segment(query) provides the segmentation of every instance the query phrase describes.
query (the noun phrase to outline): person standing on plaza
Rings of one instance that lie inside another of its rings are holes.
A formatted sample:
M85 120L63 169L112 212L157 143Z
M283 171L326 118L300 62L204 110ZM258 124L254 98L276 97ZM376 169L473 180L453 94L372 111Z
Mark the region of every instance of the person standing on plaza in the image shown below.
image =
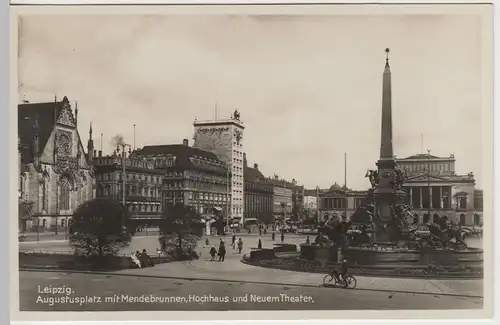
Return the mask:
M236 241L236 237L234 233L232 237L232 242L231 247L232 245L233 250L235 250Z
M262 249L262 244L261 239L258 239L258 249Z
M271 238L272 236L272 241L276 240L275 239L275 233L273 230L272 234Z
M218 254L219 254L219 262L223 262L225 258L226 250L224 241L221 238L220 242Z
M306 244L309 245L310 243L310 239L308 235L306 239Z
M242 254L241 253L243 247L243 243L241 237L240 237L237 244L238 248L238 254Z
M281 234L281 241L283 244L284 240L284 231L282 231Z

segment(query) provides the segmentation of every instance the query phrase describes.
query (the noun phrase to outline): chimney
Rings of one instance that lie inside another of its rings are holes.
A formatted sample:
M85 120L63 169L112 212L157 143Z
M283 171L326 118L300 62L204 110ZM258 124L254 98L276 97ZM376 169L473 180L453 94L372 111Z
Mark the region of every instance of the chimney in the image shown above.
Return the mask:
M96 156L97 150L93 150L93 157L96 157L97 155Z
M189 146L189 142L188 139L183 139L183 145L185 146Z
M99 157L102 157L102 150L99 150Z
M258 164L256 163L254 163L254 169L257 169L258 171Z

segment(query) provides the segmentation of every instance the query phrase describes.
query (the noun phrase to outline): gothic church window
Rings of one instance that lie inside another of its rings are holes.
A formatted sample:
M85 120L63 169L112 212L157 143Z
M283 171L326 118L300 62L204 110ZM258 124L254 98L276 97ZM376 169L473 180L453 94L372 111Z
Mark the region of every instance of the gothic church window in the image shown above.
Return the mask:
M70 184L66 177L61 182L60 189L61 187L60 202L60 210L69 210L70 206Z

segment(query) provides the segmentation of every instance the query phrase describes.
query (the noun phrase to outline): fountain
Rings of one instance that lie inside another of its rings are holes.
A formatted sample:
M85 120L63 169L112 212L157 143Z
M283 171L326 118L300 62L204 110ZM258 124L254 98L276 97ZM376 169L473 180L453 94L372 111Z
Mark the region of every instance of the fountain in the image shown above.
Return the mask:
M443 219L437 225L431 224L419 226L414 225L410 207L404 204L407 193L402 188L406 174L397 167L393 153L392 128L391 74L388 55L390 49L386 49L387 58L383 75L382 117L380 156L376 170L369 170L366 176L370 179L371 186L365 205L356 211L351 218L352 228L357 228L352 237L364 235L365 240L351 240L350 246L343 250L343 255L350 265L360 268L366 268L395 271L400 273L433 270L442 274L453 273L482 273L483 253L481 249L467 247L463 238L463 229L458 228Z
M314 244L301 244L300 255L293 256L292 252L287 252L286 256L280 256L277 251L265 258L253 258L253 263L261 266L313 272L330 272L333 264L337 262L339 257L346 259L351 273L368 275L414 277L418 276L431 277L444 277L475 278L483 276L483 249L467 247L463 239L464 230L451 225L443 217L438 224L414 225L410 206L404 205L406 193L402 186L405 180L405 173L397 167L393 152L392 123L391 74L388 55L390 49L386 49L386 61L383 78L382 115L380 157L376 164L377 169L368 171L366 175L369 179L371 185L365 203L351 217L348 228L337 220L329 220L319 228L319 234ZM250 260L244 258L243 262Z

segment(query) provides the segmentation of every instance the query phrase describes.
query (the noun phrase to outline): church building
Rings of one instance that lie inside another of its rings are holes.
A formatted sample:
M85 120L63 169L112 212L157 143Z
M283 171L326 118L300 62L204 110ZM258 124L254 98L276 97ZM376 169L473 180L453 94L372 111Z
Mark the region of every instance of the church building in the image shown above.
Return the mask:
M90 126L89 137L86 154L77 128L78 118L78 108L76 103L74 112L68 99L64 97L62 101L39 103L24 102L18 106L19 195L19 231L63 231L67 227L73 212L80 204L94 197L94 174L91 162L95 153L92 137L92 126Z

